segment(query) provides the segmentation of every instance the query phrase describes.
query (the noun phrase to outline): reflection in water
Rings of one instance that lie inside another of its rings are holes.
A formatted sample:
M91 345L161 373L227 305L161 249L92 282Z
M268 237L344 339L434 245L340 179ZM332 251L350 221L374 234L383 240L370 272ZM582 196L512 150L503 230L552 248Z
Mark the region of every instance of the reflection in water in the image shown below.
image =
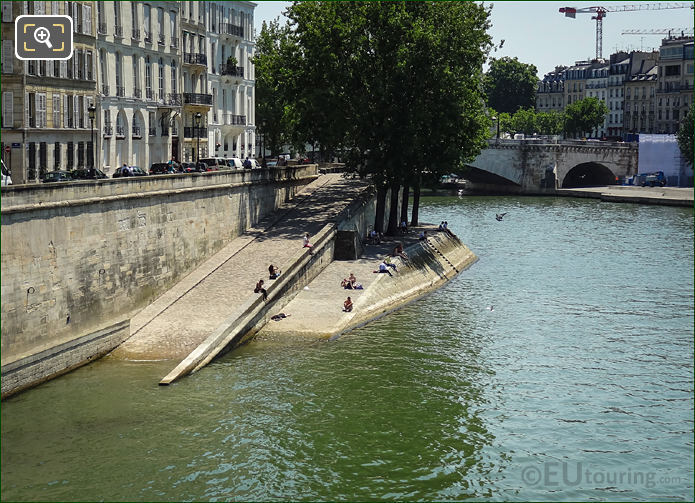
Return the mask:
M445 221L481 259L448 285L392 314L332 341L284 338L261 339L236 350L201 371L166 388L155 384L171 367L171 362L134 363L107 358L2 403L2 500L176 500L459 500L467 498L502 500L692 500L693 402L693 212L689 209L613 205L584 200L499 198L427 199L423 214L429 222ZM643 474L645 478L620 482L608 477L615 473Z

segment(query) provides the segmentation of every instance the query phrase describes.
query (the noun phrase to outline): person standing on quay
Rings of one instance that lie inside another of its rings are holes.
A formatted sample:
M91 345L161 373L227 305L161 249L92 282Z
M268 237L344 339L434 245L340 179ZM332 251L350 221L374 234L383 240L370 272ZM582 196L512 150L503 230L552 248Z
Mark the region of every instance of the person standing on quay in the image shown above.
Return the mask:
M313 255L312 246L310 243L309 234L310 233L305 233L303 239L303 247L309 249L309 254L312 255Z

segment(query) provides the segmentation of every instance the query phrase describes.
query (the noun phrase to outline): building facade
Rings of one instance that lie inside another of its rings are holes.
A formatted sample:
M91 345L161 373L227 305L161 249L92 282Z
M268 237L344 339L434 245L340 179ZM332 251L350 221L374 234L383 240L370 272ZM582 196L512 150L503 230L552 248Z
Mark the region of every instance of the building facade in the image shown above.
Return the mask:
M94 154L92 124L89 117L89 107L96 103L96 28L93 2L36 1L32 2L2 2L2 146L3 160L12 171L14 184L38 182L45 172L52 170L69 170L92 166ZM22 14L49 15L69 15L73 22L73 57L65 61L20 61L14 55L14 20Z
M693 99L693 37L677 37L664 39L659 50L656 98L657 102L656 113L656 129L658 133L669 134L676 133L680 126L680 122L686 113Z
M609 73L607 81L607 99L606 103L609 110L606 120L606 132L605 134L608 139L621 139L623 132L624 90L624 82L628 71L630 60L629 55L624 52L619 52L611 55L609 59Z
M603 60L591 65L586 71L585 98L593 97L607 105L609 66L610 65ZM610 114L607 114L602 124L589 133L593 138L605 138Z
M96 166L109 175L123 164L139 166L146 171L153 162L190 161L211 155L244 157L255 156L255 75L252 62L255 46L253 28L254 2L151 1L17 2L2 1L2 156L16 183L35 182L48 170ZM50 62L20 61L14 57L14 21L20 14L66 14L73 18L74 54L72 60ZM88 112L90 105L96 108L94 121L90 120Z
M565 106L564 71L568 68L564 66L557 66L554 71L547 73L539 83L536 95L536 112L543 112L556 111L560 112L564 110Z

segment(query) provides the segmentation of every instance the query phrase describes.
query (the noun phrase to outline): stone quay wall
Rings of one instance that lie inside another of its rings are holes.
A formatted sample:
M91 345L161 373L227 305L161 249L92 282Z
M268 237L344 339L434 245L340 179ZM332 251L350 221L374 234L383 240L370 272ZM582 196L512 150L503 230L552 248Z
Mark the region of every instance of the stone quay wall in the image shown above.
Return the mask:
M3 188L1 205L2 353L3 397L13 392L4 385L10 373L20 368L34 380L78 365L73 359L65 362L67 351L80 356L76 359L86 363L91 356L107 351L102 333L117 334L108 338L115 348L130 330L122 328L133 312L147 305L215 252L291 198L305 185L318 177L316 164L264 170L225 171L196 174L80 182L72 184L49 184ZM42 372L27 372L26 367L40 363ZM25 381L14 379L14 389L27 386Z

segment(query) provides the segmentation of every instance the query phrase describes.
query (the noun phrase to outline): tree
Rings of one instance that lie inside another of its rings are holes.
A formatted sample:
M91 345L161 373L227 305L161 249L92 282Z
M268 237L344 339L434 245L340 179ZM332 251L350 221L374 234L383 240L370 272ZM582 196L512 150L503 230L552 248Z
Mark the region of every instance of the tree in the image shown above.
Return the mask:
M690 165L693 166L694 146L694 131L695 109L695 104L693 104L681 123L680 127L677 133L677 139L680 150L682 154Z
M423 176L433 176L477 155L485 143L488 121L483 112L484 101L479 86L482 66L491 44L487 29L489 25L489 9L470 2L295 2L287 12L292 38L299 56L285 71L293 77L287 87L293 109L298 115L295 129L303 140L311 140L345 150L348 168L371 178L377 189L377 206L375 228L380 229L383 218L384 199L389 189L395 202L400 185L412 186L415 197L411 222L417 224L417 200ZM394 203L389 219L388 232L396 232L399 214Z
M534 110L529 108L530 109L519 109L511 118L511 126L516 132L520 132L526 135L530 135L537 132L536 119L536 114Z
M504 57L499 59L491 58L488 71L484 77L483 84L487 99L487 105L500 113L505 112L513 114L520 109L534 108L536 91L538 84L537 69L535 65L522 63L516 58Z
M543 135L558 135L563 132L564 114L554 110L547 112L541 112L536 114L536 122L537 132Z
M589 97L575 102L569 105L565 109L565 131L574 134L582 134L600 126L605 121L605 116L610 112L604 102L595 97Z

